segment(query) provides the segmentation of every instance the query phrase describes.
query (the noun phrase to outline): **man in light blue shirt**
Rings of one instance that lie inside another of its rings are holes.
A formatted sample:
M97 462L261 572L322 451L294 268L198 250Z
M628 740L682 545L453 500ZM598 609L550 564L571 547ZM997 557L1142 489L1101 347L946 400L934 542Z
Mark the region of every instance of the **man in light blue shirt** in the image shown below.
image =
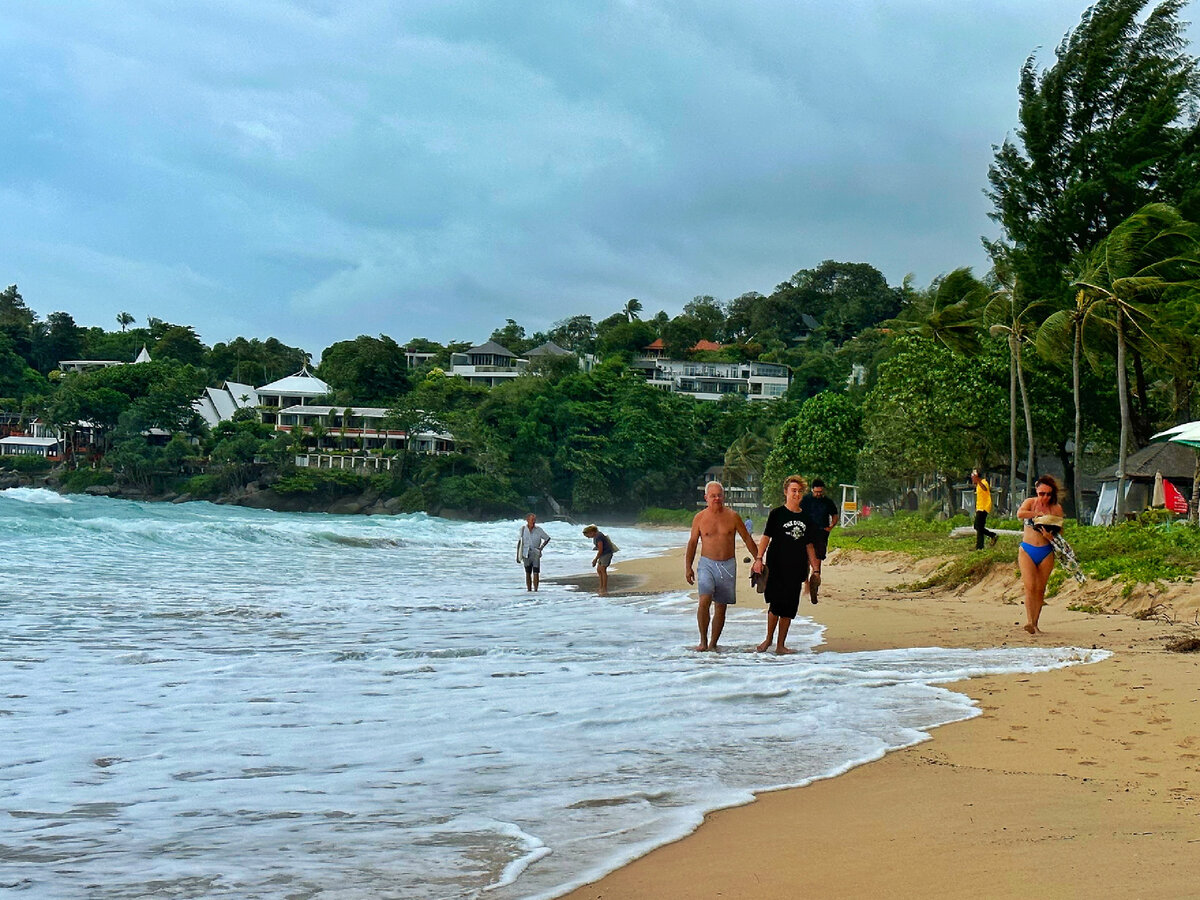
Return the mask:
M526 518L525 524L521 527L517 545L517 561L524 564L527 587L527 591L537 591L539 587L541 551L550 541L550 537L541 527L536 524L536 516L531 512Z

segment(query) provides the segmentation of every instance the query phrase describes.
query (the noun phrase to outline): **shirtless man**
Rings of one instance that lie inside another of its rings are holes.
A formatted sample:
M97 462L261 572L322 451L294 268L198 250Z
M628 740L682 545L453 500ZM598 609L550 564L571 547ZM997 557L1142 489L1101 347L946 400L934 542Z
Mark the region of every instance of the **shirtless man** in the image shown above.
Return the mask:
M759 561L759 553L740 515L724 505L724 490L720 482L710 481L705 488L706 507L694 517L687 546L685 577L689 585L697 584L697 572L693 570L697 545L701 544L701 557L698 569L698 584L699 598L697 614L700 641L695 651L715 651L724 625L727 606L735 603L736 571L735 536L740 535L755 561ZM709 633L710 610L715 600L716 608L711 613L711 637Z

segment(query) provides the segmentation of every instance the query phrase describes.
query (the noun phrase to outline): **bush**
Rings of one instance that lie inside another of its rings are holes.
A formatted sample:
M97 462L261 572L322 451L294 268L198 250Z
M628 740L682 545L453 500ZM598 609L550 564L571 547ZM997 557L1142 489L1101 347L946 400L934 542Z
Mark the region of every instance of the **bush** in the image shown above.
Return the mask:
M115 475L109 470L99 470L86 468L66 472L61 479L60 485L62 490L69 493L79 493L94 485L110 485L115 483Z
M300 468L279 479L272 486L275 491L282 494L306 494L322 496L331 498L361 492L365 489L367 483L365 478L351 471L338 469L318 469Z
M399 512L409 513L426 511L428 507L423 492L418 487L410 487L399 496L398 502Z
M182 485L182 492L200 499L212 499L218 496L222 491L221 480L218 476L207 474L193 476Z
M17 455L9 456L0 456L0 469L8 469L23 474L35 475L46 474L51 470L53 463L44 457L32 455Z
M521 500L508 481L482 473L474 473L462 476L452 476L442 479L437 485L438 496L442 504L451 509L472 511L478 513L509 514L521 511Z
M651 507L643 510L638 514L637 524L656 525L668 525L689 527L698 509L668 509Z

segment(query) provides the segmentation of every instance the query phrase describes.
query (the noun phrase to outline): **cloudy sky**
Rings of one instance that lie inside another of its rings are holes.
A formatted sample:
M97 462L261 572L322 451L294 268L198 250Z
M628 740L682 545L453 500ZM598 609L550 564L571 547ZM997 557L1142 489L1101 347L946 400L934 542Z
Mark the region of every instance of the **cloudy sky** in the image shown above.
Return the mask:
M532 332L578 312L602 318L637 296L648 310L675 313L694 296L763 291L825 259L870 262L896 284L909 272L921 283L962 264L986 270L980 235L997 236L983 191L992 148L1015 128L1018 69L1032 51L1044 62L1086 6L1084 0L636 0L469 2L446 0L137 0L122 3L9 1L0 8L0 46L7 72L0 86L0 283L15 283L39 315L66 309L81 324L114 328L118 312L194 325L206 342L273 336L313 352L363 333L481 341L511 316Z

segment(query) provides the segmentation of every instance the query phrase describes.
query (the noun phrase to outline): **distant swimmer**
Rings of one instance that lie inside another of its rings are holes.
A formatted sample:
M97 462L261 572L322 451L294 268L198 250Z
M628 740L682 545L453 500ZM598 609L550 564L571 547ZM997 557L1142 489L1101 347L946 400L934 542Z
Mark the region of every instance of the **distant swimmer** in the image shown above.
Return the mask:
M1038 625L1041 611L1045 604L1044 597L1048 580L1055 564L1055 557L1050 535L1061 532L1064 512L1060 502L1060 488L1055 478L1048 474L1040 477L1035 484L1036 494L1023 502L1017 514L1024 524L1022 540L1018 552L1018 563L1022 578L1027 619L1024 630L1031 634L1041 633Z
M760 652L767 650L771 645L778 627L778 637L775 653L782 655L796 652L786 646L786 638L792 621L797 613L801 593L809 574L809 543L807 535L808 525L801 507L807 485L801 476L791 475L783 483L785 504L771 510L760 541L760 558L754 563L753 571L761 571L764 559L768 574L764 597L768 604L767 629L766 639L756 648Z
M536 516L531 512L520 530L517 545L517 561L524 565L527 591L535 591L539 590L541 552L551 540L549 536L536 522Z
M740 515L724 505L724 488L719 482L709 481L705 488L706 507L694 517L687 546L685 577L689 585L698 584L699 597L697 618L700 640L696 651L715 651L724 625L727 606L735 603L736 573L735 542L739 534L757 563L760 562L758 551ZM698 543L702 549L698 569L693 569Z

